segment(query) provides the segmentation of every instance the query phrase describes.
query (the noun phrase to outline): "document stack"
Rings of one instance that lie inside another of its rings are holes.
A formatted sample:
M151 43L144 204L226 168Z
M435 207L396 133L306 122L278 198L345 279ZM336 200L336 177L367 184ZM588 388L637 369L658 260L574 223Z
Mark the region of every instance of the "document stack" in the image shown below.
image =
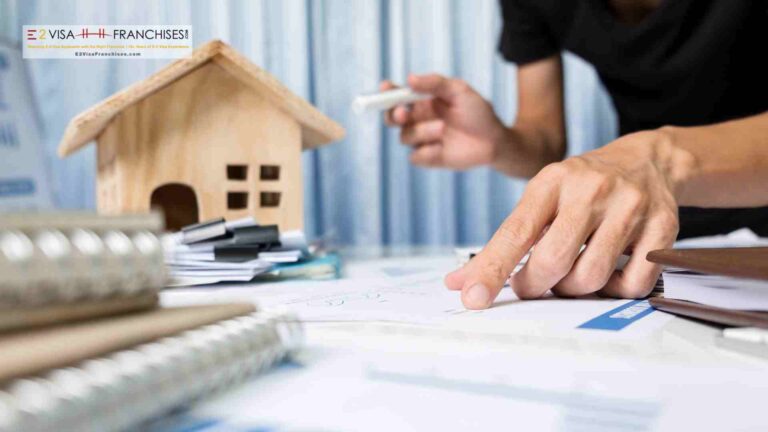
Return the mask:
M664 298L652 300L651 304L660 309L726 325L768 327L768 251L768 241L747 230L740 230L727 235L713 238L679 242L675 249L653 251L647 257L650 261L665 265L663 274Z
M50 215L0 215L0 337L0 431L115 431L140 429L161 416L210 394L238 383L285 358L300 346L303 332L295 317L289 314L256 310L252 304L223 304L168 308L158 307L158 294L167 276L159 234L163 223L158 215L110 217L80 214L58 214Z
M260 225L251 217L232 221L221 218L186 227L177 233L167 235L164 241L166 248L166 262L170 270L171 277L170 286L183 286L209 284L220 282L239 282L250 281L256 278L273 279L278 274L290 275L299 274L315 277L326 275L335 276L339 265L326 257L321 259L310 254L304 234L300 231L279 232L277 225Z

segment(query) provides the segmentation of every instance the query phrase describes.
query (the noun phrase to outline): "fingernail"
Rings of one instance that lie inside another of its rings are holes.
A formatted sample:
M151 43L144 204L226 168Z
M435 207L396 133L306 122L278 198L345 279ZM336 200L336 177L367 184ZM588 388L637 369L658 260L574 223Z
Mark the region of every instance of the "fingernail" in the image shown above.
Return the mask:
M478 283L470 287L465 294L465 298L470 305L474 308L484 308L488 306L490 302L490 294L488 289L483 285Z

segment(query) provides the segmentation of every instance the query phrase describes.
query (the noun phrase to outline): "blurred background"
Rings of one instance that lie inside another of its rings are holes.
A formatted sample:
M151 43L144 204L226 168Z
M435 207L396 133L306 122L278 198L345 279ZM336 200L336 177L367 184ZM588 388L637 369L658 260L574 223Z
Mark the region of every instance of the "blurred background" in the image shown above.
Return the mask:
M24 24L192 24L195 47L217 37L227 42L348 129L346 140L303 155L305 190L305 228L310 238L325 236L337 242L350 245L461 244L484 243L513 208L526 182L505 177L487 169L456 172L415 168L408 163L408 149L398 143L398 131L385 128L379 116L357 116L349 104L356 94L376 91L382 78L402 83L408 73L436 72L463 78L491 101L502 119L511 124L516 112L516 67L505 63L496 51L501 19L497 0L111 0L0 0L0 39L18 47ZM73 116L118 90L153 73L170 60L89 59L85 60L24 60L39 121L30 116L24 120L40 131L43 164L53 206L70 209L95 209L95 148L91 146L62 161L55 153L64 128ZM615 114L592 69L575 56L565 54L565 85L569 154L578 154L608 143L616 135Z

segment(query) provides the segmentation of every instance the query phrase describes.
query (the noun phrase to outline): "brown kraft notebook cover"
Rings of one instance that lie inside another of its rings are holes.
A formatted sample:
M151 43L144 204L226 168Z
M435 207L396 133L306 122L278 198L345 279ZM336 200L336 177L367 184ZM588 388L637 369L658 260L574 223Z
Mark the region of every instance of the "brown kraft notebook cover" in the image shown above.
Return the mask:
M647 255L647 260L655 263L682 268L703 273L745 278L768 280L768 247L750 247L748 248L713 248L691 249L667 249L652 251Z
M55 324L60 324L139 311L155 308L158 304L158 296L154 293L149 293L136 296L86 300L65 304L56 304L30 307L12 306L0 306L0 335L4 332Z
M656 309L670 313L728 326L768 328L768 313L763 312L745 311L726 309L680 300L655 297L649 299L649 303Z
M159 308L148 311L58 326L8 333L0 337L0 383L15 378L37 374L49 369L69 366L91 358L100 357L112 352L173 335L192 329L224 320L253 313L256 309L252 304L246 303L227 304L166 308Z

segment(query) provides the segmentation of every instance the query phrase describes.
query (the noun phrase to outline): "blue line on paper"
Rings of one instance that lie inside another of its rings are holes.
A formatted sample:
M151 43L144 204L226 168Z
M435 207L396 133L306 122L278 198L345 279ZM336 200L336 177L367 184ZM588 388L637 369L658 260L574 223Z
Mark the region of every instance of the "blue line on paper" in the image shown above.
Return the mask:
M505 398L522 402L552 405L562 409L559 431L608 431L635 432L652 430L654 424L661 413L661 407L657 402L641 399L615 398L571 391L549 390L504 383L476 382L433 375L412 374L394 371L369 369L366 375L371 380L406 385L425 387L476 395Z
M276 430L271 426L257 426L234 424L230 423L223 419L214 417L208 418L185 417L178 420L178 424L167 428L160 426L157 431L153 430L152 432L158 432L162 431L167 432L242 432L271 432Z
M635 300L626 303L586 322L577 327L584 329L592 329L614 331L619 331L654 311L647 300Z

